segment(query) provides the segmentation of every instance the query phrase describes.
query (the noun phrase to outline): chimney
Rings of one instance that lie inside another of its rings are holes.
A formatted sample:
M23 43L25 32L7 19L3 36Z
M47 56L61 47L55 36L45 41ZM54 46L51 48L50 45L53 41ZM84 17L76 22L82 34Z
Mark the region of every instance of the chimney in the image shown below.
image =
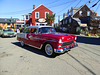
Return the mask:
M33 5L33 11L35 9L35 5Z
M11 18L11 23L12 21L12 16Z
M97 13L95 13L95 16L97 16Z
M63 15L63 19L67 17L67 13L64 13Z

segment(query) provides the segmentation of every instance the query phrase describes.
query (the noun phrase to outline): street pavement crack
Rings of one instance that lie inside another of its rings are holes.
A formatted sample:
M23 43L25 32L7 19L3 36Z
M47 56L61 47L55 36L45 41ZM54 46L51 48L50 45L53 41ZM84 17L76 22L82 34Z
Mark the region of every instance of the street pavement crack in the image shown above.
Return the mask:
M83 52L85 51L81 50L82 52L90 57L96 62L99 64L100 64L100 62L88 54L86 53L88 52ZM80 47L79 46L79 48L80 48ZM81 58L82 58L82 57L81 56ZM84 59L84 58L83 57L83 59Z
M89 50L85 48L81 47L78 48L80 48L92 53L93 54L94 54L98 56L100 56L100 55Z
M8 54L5 52L1 53L0 54L0 58L9 57L7 56L12 56L12 54Z
M76 61L87 70L93 75L96 75L93 71L86 66L73 56L71 54L67 53L70 57L71 57Z
M72 67L81 75L82 75L78 69L77 69L72 65L63 59L62 59L59 57L57 57L58 59L63 61L67 64Z

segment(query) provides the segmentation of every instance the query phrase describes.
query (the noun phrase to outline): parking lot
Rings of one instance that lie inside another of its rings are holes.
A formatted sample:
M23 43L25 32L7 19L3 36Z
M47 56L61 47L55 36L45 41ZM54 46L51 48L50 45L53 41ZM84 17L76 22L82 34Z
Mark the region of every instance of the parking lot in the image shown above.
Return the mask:
M79 46L75 48L74 48L70 51L63 54L57 54L56 57L47 57L43 51L41 50L39 50L29 46L21 47L19 41L17 41L16 37L12 38L1 38L0 36L0 75L100 75L100 39L96 38L83 37L79 36L78 37L77 42Z

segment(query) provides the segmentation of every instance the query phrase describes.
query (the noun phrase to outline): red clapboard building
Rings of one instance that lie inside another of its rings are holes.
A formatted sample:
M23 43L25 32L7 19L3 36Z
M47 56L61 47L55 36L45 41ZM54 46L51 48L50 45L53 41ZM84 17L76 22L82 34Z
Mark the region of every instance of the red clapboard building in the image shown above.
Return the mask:
M38 6L40 7L35 8L35 5L33 5L32 18L32 25L38 25L36 26L41 25L47 25L46 18L46 14L52 15L52 11L50 10L46 7L43 5ZM51 24L50 24L51 26L53 25Z
M49 9L43 5L41 5L36 8L35 9L35 5L33 5L33 8L32 13L26 14L21 16L23 16L24 17L25 25L30 26L44 26L49 25L47 26L52 26L52 23L51 23L48 25L46 21L46 14L52 15L53 12Z

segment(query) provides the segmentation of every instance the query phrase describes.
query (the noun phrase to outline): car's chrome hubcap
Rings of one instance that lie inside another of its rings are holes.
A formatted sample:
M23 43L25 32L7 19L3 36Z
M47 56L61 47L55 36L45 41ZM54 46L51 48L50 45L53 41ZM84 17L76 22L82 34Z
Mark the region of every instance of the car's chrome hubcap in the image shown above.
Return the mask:
M46 51L47 55L52 55L53 51L53 49L51 45L49 44L47 44L45 48L45 53Z
M25 45L24 44L22 40L21 42L21 46Z

